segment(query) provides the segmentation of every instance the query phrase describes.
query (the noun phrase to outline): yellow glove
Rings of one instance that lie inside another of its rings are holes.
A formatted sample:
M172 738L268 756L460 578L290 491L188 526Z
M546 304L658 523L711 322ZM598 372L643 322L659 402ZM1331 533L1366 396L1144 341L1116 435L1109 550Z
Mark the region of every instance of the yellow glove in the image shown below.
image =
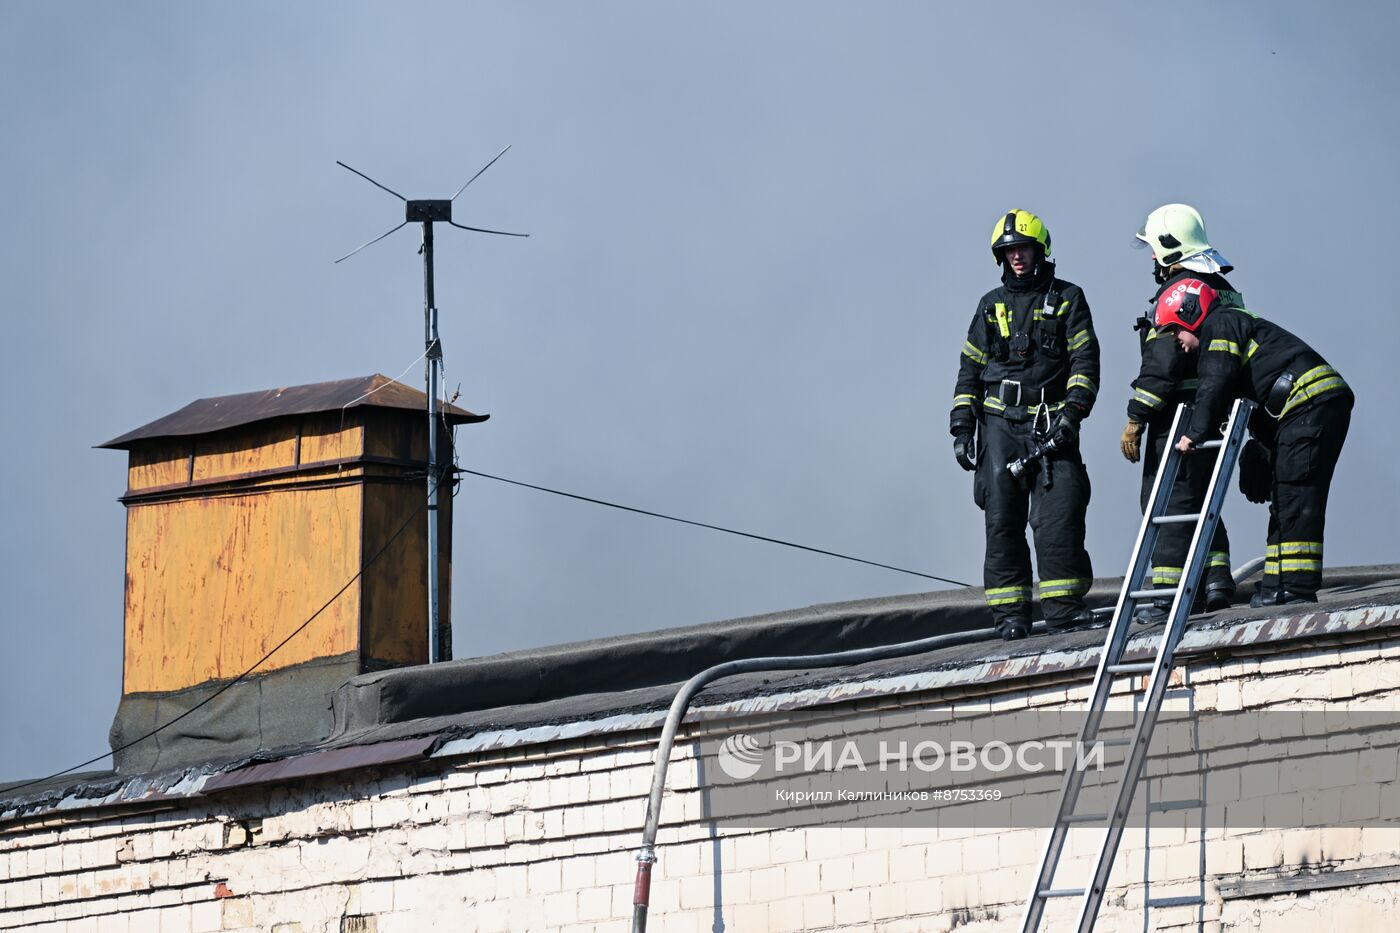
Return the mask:
M1140 459L1140 440L1144 428L1143 424L1135 421L1129 420L1122 434L1120 442L1120 448L1125 458L1132 463L1137 463Z

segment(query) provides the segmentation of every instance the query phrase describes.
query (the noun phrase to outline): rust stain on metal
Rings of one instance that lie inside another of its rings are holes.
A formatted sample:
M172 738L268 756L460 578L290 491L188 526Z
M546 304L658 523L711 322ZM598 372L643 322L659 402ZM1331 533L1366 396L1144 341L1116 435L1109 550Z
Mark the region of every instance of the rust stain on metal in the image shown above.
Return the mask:
M425 411L427 397L420 391L376 374L371 376L289 387L197 400L179 410L98 446L126 450L141 440L208 434L272 419L364 406ZM486 420L489 415L478 415L453 405L443 407L444 418L450 423L473 423Z

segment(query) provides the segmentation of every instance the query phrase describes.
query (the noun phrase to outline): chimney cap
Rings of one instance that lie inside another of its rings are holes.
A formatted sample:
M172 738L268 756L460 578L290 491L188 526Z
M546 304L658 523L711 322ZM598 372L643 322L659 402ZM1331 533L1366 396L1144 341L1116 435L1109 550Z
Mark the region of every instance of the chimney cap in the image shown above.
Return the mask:
M143 442L164 438L207 434L274 418L331 411L349 407L372 406L420 411L426 408L426 394L380 374L370 376L265 390L196 400L176 411L97 446L110 449L131 449ZM490 415L480 415L446 403L442 409L445 420L451 424L479 423L488 419Z

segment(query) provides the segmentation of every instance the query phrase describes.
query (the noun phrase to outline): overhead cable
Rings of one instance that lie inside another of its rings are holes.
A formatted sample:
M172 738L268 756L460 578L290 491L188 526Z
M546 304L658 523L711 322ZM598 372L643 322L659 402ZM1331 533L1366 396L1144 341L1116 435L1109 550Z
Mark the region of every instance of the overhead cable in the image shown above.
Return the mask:
M43 777L3 787L7 794L63 776L131 748L153 737L193 714L250 676L321 615L369 569L403 533L426 506L426 499L343 585L313 613L256 662L236 677L184 712L138 737L104 753ZM452 472L474 476L619 510L680 523L832 557L922 578L964 587L971 585L951 579L772 537L679 517L542 486L470 469L455 467ZM445 470L438 484L449 473Z
M921 572L784 540L707 523L683 518L511 479L479 471L457 467L458 472L620 510L676 522L837 558L962 587L970 587L970 584L940 576Z

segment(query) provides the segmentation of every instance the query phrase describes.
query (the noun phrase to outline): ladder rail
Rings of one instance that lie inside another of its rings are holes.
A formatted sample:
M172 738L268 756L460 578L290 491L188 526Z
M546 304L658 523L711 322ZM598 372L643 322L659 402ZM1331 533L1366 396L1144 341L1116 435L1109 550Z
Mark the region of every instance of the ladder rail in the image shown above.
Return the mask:
M1148 575L1160 528L1151 519L1165 511L1181 462L1167 449L1162 457L1115 608L1112 622L1106 635L1090 696L1089 710L1079 734L1080 748L1094 740L1100 728L1115 675L1107 669L1120 661L1131 634L1131 621L1136 602L1131 593L1142 588L1142 580ZM1040 891L1050 890L1068 832L1069 823L1083 785L1084 773L1076 768L1069 768L1064 776L1056 815L1042 849L1039 869L1027 898L1021 926L1023 933L1035 933L1046 906ZM1173 417L1167 438L1175 437L1190 409L1181 404Z
M1071 826L1091 821L1074 812L1086 777L1078 767L1066 770L1056 814L1043 848L1039 868L1027 900L1021 927L1023 933L1036 933L1050 896L1066 897L1071 891L1081 895L1079 933L1090 933L1095 923L1136 789L1141 780L1150 742L1174 665L1175 653L1201 580L1210 545L1254 403L1240 398L1233 406L1220 440L1200 444L1198 451L1219 450L1199 513L1172 519L1166 513L1184 455L1174 447L1192 413L1191 405L1179 405L1173 418L1162 457L1101 653L1085 718L1079 734L1080 748L1092 744L1099 734L1116 677L1142 674L1146 665L1121 663L1132 634L1134 610L1139 601L1173 594L1172 605L1153 660L1146 694L1142 696L1142 717L1138 717L1116 787L1116 802L1104 817L1108 820L1098 844L1099 853L1091 882L1080 888L1055 889L1054 881ZM1188 521L1195 523L1180 584L1172 592L1145 586L1161 526Z
M1118 785L1118 792L1091 882L1085 886L1078 927L1079 933L1091 933L1099 911L1131 805L1145 764L1150 743L1174 666L1175 651L1183 635L1206 562L1209 549L1229 487L1229 482L1243 444L1243 437L1255 404L1245 399L1237 399L1227 422L1201 511L1201 519L1195 528L1188 552L1181 585L1170 609L1169 622L1159 643L1155 667L1143 701L1143 714L1138 721ZM1167 456L1183 456L1173 448Z

